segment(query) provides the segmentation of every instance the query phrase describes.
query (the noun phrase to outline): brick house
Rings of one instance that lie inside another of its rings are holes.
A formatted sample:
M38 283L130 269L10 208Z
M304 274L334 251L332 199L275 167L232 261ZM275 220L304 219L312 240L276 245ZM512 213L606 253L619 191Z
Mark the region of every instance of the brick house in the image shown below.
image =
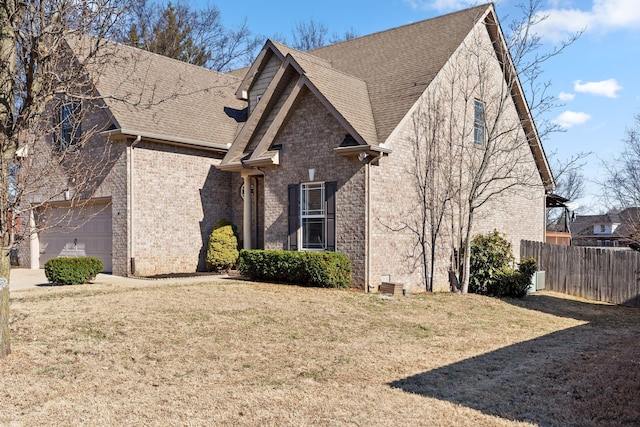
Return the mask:
M570 224L571 236L571 245L576 246L606 247L625 248L633 245L632 237L637 230L640 217L640 208L627 208L620 211L613 211L606 214L598 215L577 215Z
M476 43L488 59L491 81L504 88L505 76L513 71L493 5L485 5L301 53L269 39L251 66L225 75L119 45L111 47L122 60L103 69L95 84L107 107L97 112L104 122L94 144L111 141L113 159L98 188L89 198L104 206L110 231L112 273L146 275L193 271L203 268L204 249L214 221L224 217L238 224L245 248L304 250L336 250L347 254L353 265L353 286L367 290L377 289L382 280L400 281L413 289L423 289L424 278L406 260L414 242L410 234L392 230L400 218L412 209L415 189L407 170L413 155L414 118L427 102L426 94L445 87L452 70L461 70L469 77L469 68L463 68L465 46ZM544 241L545 227L545 193L555 185L519 83L514 85L500 108L518 140L518 169L528 173L527 185L510 185L510 191L499 192L479 208L474 233L497 229L510 237L517 255L521 239ZM471 90L472 107L455 100L451 106L454 122L471 124L469 138L481 151L485 123L478 124L478 109L490 111L490 102ZM434 272L434 290L448 290L447 274L451 249L444 240L439 247L442 254ZM32 241L31 266L57 253L44 253L37 240L52 240L53 232L43 232ZM447 226L453 227L460 218L452 218ZM138 102L121 102L128 96ZM501 165L513 161L506 157Z

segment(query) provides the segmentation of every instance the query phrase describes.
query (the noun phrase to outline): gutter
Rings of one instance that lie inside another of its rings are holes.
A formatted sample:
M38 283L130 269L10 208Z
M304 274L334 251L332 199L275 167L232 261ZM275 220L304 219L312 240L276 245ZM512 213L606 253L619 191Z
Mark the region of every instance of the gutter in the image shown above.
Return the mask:
M180 145L213 150L213 151L226 153L231 145L191 139L165 135L145 132L132 131L125 129L116 129L100 132L100 135L112 139L118 139L118 137L126 138L129 137L141 137L146 139L174 145Z

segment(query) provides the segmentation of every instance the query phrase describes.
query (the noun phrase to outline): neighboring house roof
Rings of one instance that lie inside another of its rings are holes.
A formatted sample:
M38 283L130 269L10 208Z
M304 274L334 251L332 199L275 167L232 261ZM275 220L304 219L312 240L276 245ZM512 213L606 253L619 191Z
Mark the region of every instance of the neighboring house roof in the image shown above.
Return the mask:
M86 37L68 41L87 71L100 97L108 108L112 116L114 130L111 132L134 136L139 135L147 138L208 148L226 149L233 140L241 125L246 104L234 96L235 89L240 82L238 78L124 45L102 41L96 57L90 57L91 47L97 39Z
M596 215L582 215L576 216L575 220L570 224L571 230L572 238L576 239L585 238L610 239L620 240L629 238L634 232L640 221L640 208L628 208L622 211ZM617 225L614 230L610 233L605 234L601 233L594 233L594 227L602 225L610 227L615 224Z

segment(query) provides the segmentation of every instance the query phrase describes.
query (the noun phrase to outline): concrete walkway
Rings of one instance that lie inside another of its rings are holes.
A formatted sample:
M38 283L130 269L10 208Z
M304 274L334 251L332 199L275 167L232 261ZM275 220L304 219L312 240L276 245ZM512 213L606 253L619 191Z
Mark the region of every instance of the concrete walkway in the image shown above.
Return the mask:
M109 274L99 273L93 283L133 285L142 285L156 283L178 283L182 282L193 283L217 281L229 277L224 275L201 274L188 277L180 277L156 279L135 278L116 276ZM10 292L19 291L43 287L51 286L46 277L43 269L38 269L12 268L10 275Z

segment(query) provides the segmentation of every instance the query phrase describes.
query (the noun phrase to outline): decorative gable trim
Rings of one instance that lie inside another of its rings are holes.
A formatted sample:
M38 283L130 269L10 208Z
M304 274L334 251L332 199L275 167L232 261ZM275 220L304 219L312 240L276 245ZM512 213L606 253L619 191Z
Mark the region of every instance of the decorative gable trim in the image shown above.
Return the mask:
M288 53L262 97L261 101L252 113L229 150L222 162L218 167L223 170L240 170L244 165L259 166L279 164L279 157L273 154L267 154L272 143L284 123L303 87L307 88L327 109L340 123L353 138L357 147L363 147L360 151L372 150L373 145L368 143L365 139L307 75L305 70L295 57ZM241 159L252 137L263 119L277 101L274 97L280 87L289 82L285 80L286 71L292 68L298 74L298 78L292 91L287 97L250 156L246 160ZM355 147L347 147L347 150L335 151L342 155L350 155ZM376 152L384 152L388 154L391 150L382 148ZM322 67L326 64L320 63L315 65ZM263 63L268 59L263 58L259 60ZM268 49L275 48L272 44Z
M248 100L248 92L254 80L259 74L260 70L266 65L271 55L275 55L282 61L284 61L285 57L276 47L272 41L268 39L254 62L241 82L235 94L237 99Z

